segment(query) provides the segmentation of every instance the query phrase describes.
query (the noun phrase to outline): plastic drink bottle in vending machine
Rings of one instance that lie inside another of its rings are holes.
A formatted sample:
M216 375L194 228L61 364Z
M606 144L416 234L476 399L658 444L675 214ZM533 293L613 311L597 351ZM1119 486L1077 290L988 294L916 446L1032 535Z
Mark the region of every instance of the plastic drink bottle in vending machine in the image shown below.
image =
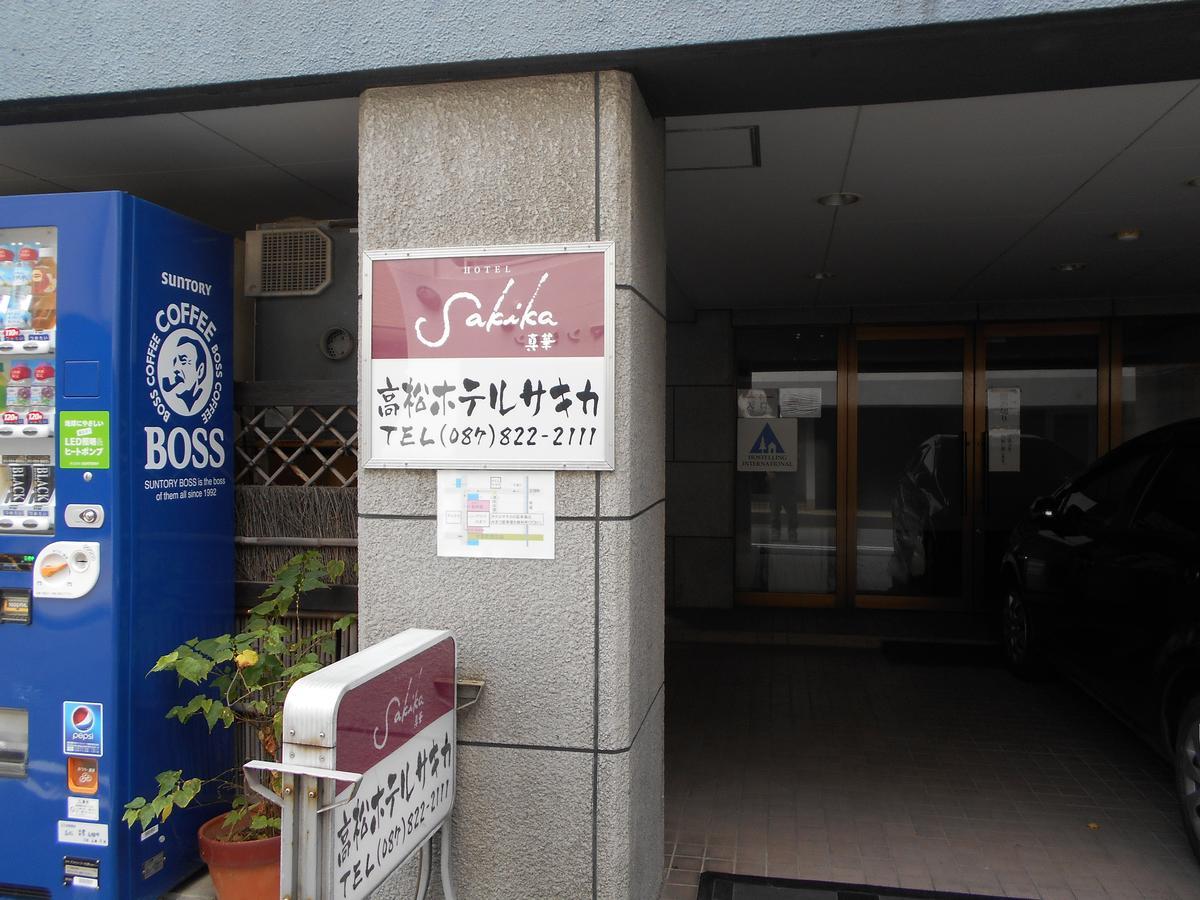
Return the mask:
M13 292L13 283L15 260L15 256L12 250L7 247L0 246L0 310L6 309Z
M41 249L31 274L31 287L32 297L29 309L32 327L39 331L47 331L56 325L56 308L57 268L54 248L45 247Z

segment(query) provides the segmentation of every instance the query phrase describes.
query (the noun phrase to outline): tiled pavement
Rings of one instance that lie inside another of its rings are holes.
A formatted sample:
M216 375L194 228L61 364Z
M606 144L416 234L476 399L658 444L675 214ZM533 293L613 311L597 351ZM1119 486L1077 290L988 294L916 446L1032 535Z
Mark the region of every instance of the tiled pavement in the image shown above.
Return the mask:
M879 651L680 644L668 648L665 900L694 899L699 871L711 870L1060 900L1100 898L1200 898L1200 866L1192 856L1174 806L1169 768L1090 699L1065 683L1026 685L980 656L948 665L897 659Z

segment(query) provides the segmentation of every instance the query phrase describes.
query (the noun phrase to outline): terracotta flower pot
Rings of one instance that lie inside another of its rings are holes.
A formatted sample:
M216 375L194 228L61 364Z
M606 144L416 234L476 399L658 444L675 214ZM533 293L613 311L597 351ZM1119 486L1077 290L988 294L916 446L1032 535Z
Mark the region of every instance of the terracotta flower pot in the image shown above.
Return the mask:
M201 857L207 865L219 900L261 900L280 897L280 840L279 836L251 841L233 842L218 840L216 835L224 820L224 813L206 822L199 830L199 843Z

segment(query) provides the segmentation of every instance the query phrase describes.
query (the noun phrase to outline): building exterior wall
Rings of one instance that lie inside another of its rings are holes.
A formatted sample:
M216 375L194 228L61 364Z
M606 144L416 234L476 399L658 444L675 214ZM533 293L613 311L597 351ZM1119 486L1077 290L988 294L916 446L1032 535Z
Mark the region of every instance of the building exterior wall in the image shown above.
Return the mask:
M556 473L556 560L445 559L436 557L434 471L366 470L360 473L360 610L363 641L370 643L410 626L451 628L459 639L461 675L482 677L487 683L481 702L460 716L459 794L455 809L457 893L463 900L554 897L644 899L656 895L662 872L664 445L665 354L662 125L649 117L630 75L604 72L371 90L363 95L360 124L360 240L363 249L614 240L616 247L616 471ZM406 896L412 873L394 880L385 895Z
M729 310L699 311L691 321L671 322L668 328L667 403L670 432L667 469L667 533L668 551L667 604L674 607L729 607L733 604L734 540L735 367L731 318Z
M874 0L746 0L640 3L630 0L595 3L579 0L550 4L524 0L487 4L458 0L435 3L400 0L331 4L308 0L256 0L252 3L187 0L157 6L151 15L141 5L112 0L82 4L58 0L9 5L5 13L6 38L0 45L0 101L144 91L412 67L452 66L480 62L665 49L734 41L753 41L1113 9L1143 5L1137 0L906 0L884 4Z

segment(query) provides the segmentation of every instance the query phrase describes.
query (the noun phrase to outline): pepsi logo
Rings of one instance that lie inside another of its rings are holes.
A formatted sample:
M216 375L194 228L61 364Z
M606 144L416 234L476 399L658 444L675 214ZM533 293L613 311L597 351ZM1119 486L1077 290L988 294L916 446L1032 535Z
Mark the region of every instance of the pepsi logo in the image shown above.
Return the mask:
M71 715L72 726L76 731L87 732L92 730L95 724L95 717L93 712L89 707L81 705L75 708Z

